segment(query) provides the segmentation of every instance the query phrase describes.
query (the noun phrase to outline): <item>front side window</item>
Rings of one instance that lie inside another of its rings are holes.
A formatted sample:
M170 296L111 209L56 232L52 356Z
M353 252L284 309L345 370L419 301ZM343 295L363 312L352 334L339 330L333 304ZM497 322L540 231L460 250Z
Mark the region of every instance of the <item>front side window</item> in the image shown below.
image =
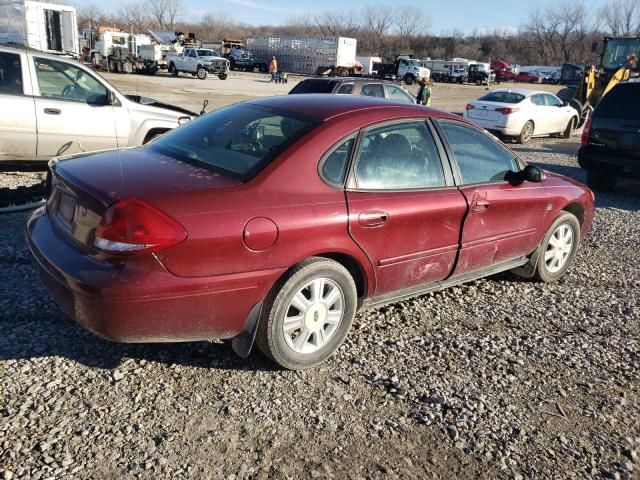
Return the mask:
M457 162L464 184L486 183L505 180L508 171L519 171L519 166L514 154L494 140L488 135L477 129L458 122L446 121L438 121L440 126Z
M385 98L384 89L381 84L367 84L362 86L360 95L365 96L370 96L374 97Z
M425 123L418 121L413 121L376 128L368 131L361 144L356 169L356 184L358 189L373 190L395 190L440 187L445 185L444 175L438 151L433 138Z
M108 89L94 77L81 68L68 63L55 60L35 57L34 61L37 79L41 96L46 98L70 100L95 105L107 105L108 95Z
M548 106L555 107L559 107L563 105L563 102L559 99L553 95L549 94L545 94L544 97L546 101L546 105Z
M242 180L247 180L256 174L283 151L318 124L319 120L268 107L245 104L236 104L210 113L179 128L166 133L146 147L176 159L208 168Z
M531 101L534 105L539 106L546 106L545 100L543 95L539 94L538 94L531 96Z
M20 55L6 52L0 52L0 94L23 94L22 71L21 66Z
M384 86L386 87L388 98L394 100L407 103L416 103L414 99L409 95L401 88L397 86L388 84Z

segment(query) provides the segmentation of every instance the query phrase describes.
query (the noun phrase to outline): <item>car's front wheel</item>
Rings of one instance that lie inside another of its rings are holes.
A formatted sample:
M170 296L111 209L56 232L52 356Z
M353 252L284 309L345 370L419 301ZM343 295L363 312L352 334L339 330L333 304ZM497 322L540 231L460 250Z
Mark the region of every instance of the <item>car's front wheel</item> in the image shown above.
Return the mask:
M570 138L575 124L577 123L575 118L570 119L570 120L561 136L562 136L562 138L566 139Z
M280 365L288 369L299 370L315 366L330 357L342 343L348 333L357 309L357 293L354 281L349 272L340 264L329 259L315 257L307 260L292 268L288 275L273 288L264 302L256 338L256 342L263 353Z
M204 67L200 66L198 66L196 73L196 75L198 79L203 80L207 78L207 71Z
M539 248L538 260L535 275L536 279L546 282L552 282L557 280L564 275L575 257L578 247L580 239L580 225L577 219L572 213L562 211L556 218L549 229L542 243Z

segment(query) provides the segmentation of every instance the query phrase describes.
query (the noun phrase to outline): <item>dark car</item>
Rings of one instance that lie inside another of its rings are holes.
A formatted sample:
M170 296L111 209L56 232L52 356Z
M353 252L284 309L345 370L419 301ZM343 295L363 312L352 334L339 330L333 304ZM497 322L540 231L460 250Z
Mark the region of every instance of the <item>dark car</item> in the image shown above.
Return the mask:
M601 99L593 113L585 125L582 136L582 145L579 151L578 160L581 167L587 171L587 183L592 189L605 191L614 189L618 177L632 177L640 180L640 82L625 82L617 85Z
M82 155L53 162L47 184L47 205L35 211L27 223L28 245L41 279L60 307L77 322L106 339L123 342L167 342L234 338L234 350L247 356L254 339L265 354L288 369L308 368L327 359L342 343L358 310L378 306L507 270L551 282L565 274L593 220L593 193L579 182L529 166L495 138L459 117L420 106L353 96L293 95L252 100L214 111L164 135L144 147Z
M415 104L417 100L399 85L391 81L357 78L351 78L336 77L332 78L318 78L306 79L297 84L288 94L306 94L315 93L368 96L382 98L402 102Z

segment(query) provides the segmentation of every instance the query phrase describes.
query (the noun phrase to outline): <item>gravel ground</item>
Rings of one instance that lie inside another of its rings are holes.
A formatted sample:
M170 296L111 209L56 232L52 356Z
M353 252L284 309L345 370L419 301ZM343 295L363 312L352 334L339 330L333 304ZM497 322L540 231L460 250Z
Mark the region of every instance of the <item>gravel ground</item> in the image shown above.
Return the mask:
M348 339L335 356L319 368L299 373L278 370L255 351L247 361L236 358L227 342L159 345L118 345L98 339L66 319L42 289L29 262L23 234L27 214L1 215L0 220L0 467L4 479L87 478L108 479L131 478L355 478L640 478L640 262L640 192L631 182L612 195L597 195L597 217L568 274L556 284L544 285L504 274L359 314ZM513 149L544 168L585 180L576 162L576 141L540 139ZM0 174L0 184L10 181Z

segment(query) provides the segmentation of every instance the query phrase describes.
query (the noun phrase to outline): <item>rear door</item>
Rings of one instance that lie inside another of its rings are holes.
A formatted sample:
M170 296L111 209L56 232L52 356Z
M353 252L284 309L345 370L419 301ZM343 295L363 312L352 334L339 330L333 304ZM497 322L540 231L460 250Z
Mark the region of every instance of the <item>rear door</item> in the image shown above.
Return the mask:
M535 184L527 182L517 185L506 182L505 177L508 171L520 170L521 166L513 153L489 135L478 129L453 120L438 120L437 123L457 168L456 176L469 207L462 232L460 254L454 275L459 275L475 271L530 254L535 250L540 232L540 221L543 217L548 201L542 183Z
M26 54L22 54L10 52L0 52L0 103L2 107L0 117L0 158L11 160L23 157L35 157L37 140L36 131L36 119L34 99L32 94L30 78L28 68L22 68L26 63Z
M74 63L55 59L33 56L31 65L35 91L35 108L38 125L38 140L37 155L45 157L114 148L118 146L116 134L114 110L110 102L110 92L105 85L90 73Z
M348 183L347 194L349 213L349 229L352 237L368 255L376 271L377 281L375 292L377 296L444 279L451 273L457 255L460 230L467 207L464 197L454 185L449 167L443 164L444 153L437 145L431 129L424 120L406 120L373 127L362 133L356 151L355 166Z
M618 85L602 98L594 112L591 126L589 144L594 154L606 156L622 156L640 161L640 83L629 83Z

